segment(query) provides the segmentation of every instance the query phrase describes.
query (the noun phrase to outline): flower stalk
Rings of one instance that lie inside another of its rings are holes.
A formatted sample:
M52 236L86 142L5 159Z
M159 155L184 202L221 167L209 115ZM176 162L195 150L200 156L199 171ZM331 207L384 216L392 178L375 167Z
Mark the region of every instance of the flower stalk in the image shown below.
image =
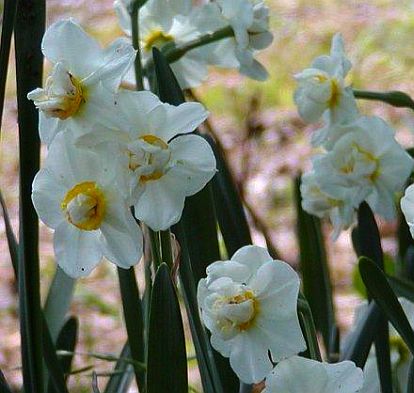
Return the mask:
M137 90L144 90L142 74L142 65L140 48L139 29L139 12L141 5L141 1L135 0L132 5L130 14L131 16L132 38L132 42L133 46L136 51L136 56L134 61L135 69L136 86Z
M321 361L322 360L316 334L316 329L311 310L309 304L305 298L301 294L298 300L298 313L303 317L303 321L304 335L307 341L309 353L313 360Z

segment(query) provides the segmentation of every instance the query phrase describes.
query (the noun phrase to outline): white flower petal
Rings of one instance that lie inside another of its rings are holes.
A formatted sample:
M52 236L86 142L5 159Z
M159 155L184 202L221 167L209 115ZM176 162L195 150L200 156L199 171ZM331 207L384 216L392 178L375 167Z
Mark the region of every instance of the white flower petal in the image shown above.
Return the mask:
M101 48L97 41L91 37L72 19L65 19L55 23L48 28L43 38L42 45L42 50L46 58L54 63L63 62L64 64L73 75L79 78L85 78L94 70L101 56Z
M174 224L178 222L181 217L184 206L185 195L183 194L182 190L178 188L174 178L168 176L168 174L155 181L148 181L145 188L138 201L134 204L135 212L135 216L149 226L152 230L156 231L165 230Z
M32 199L37 213L42 221L49 227L54 229L58 227L65 218L60 206L60 204L64 197L67 191L67 188L51 172L46 169L41 169L34 178L32 189Z
M54 248L57 262L64 272L71 277L75 278L87 276L100 261L102 257L102 251L98 237L100 231L83 231L78 229L74 226L67 222L62 222L57 228L54 235Z

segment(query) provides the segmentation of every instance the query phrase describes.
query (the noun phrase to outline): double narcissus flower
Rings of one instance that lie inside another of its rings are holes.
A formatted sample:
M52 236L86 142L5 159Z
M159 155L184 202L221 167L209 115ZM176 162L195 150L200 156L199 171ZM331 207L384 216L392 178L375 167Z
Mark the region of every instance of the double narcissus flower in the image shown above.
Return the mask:
M405 191L405 193L400 202L401 206L401 209L404 215L406 221L409 227L412 236L414 239L414 185L410 185Z
M302 175L300 189L302 200L302 208L307 212L321 218L329 218L332 224L334 230L332 236L334 240L338 238L342 230L348 229L353 223L356 215L355 210L358 206L353 203L352 189L344 187L339 188L334 196L321 191L316 173L313 171Z
M337 123L346 123L353 120L358 116L358 112L351 87L346 87L345 78L351 68L351 64L344 54L344 46L342 36L338 33L333 37L330 55L320 56L313 61L311 67L295 75L295 78L298 82L298 87L294 95L294 99L300 115L306 123L313 123L318 121L325 112L327 115L326 121L331 125ZM324 143L329 137L325 130L324 136L320 135L315 136L313 142L318 145Z
M357 368L353 362L348 361L332 364L324 363L302 357L294 356L277 364L273 371L267 376L266 380L264 393L302 393L306 392L329 393L354 393L361 392L363 384L363 373L361 369Z
M211 147L203 138L197 135L182 135L193 132L207 117L208 113L200 103L184 103L178 106L161 103L155 95L147 91L137 92L124 90L117 95L118 116L120 120L118 128L109 128L102 125L95 126L94 131L78 139L78 145L98 151L104 156L109 154L108 149L118 148L114 155L114 161L118 161L124 181L124 187L129 203L133 205L136 218L142 221L155 231L164 230L179 221L184 207L185 198L201 190L214 175L216 171L216 162Z
M207 20L209 21L203 24L212 26L210 32L230 26L234 33L234 37L230 37L208 45L205 48L208 63L227 68L238 68L239 72L253 79L260 80L264 80L268 78L268 73L261 63L255 59L256 52L266 48L273 42L273 35L269 29L269 10L263 1L247 0L217 0L204 6L205 13L209 16Z
M198 287L198 301L204 323L211 332L211 345L224 356L230 358L230 365L241 380L246 383L258 383L274 368L272 362L276 362L303 351L306 347L299 323L297 312L297 300L299 288L299 278L292 268L284 262L272 259L267 250L256 246L245 246L236 252L229 261L218 261L207 267L207 278L200 280Z
M70 277L79 277L88 275L104 256L119 267L127 268L139 262L142 256L142 234L139 227L133 218L116 182L119 174L106 158L92 152L76 148L70 132L58 133L51 145L45 165L37 174L33 183L33 203L40 218L45 224L54 230L54 247L57 263Z
M39 130L41 141L49 146L57 133L67 128L77 136L86 132L92 123L98 121L110 124L113 118L114 102L113 94L117 91L122 78L130 67L135 57L135 52L131 44L122 39L115 40L109 47L104 49L92 38L72 19L57 21L47 29L42 42L42 51L45 56L52 64L53 68L46 81L44 88L37 88L28 94L28 98L33 101L40 112L39 121Z
M314 161L314 169L320 190L333 198L339 194L340 196L347 192L352 195L352 202L356 207L364 200L369 204L372 210L388 220L395 218L396 210L394 200L394 194L402 189L413 168L413 160L407 152L395 140L393 130L381 119L377 117L360 117L354 124L354 131L346 134L336 142L332 150Z
M168 44L173 44L179 46L188 43L197 38L201 35L197 25L194 23L197 19L197 15L199 11L199 7L193 7L191 0L176 1L154 0L148 0L139 12L140 42L141 52L144 64L151 58L153 46L161 49ZM208 71L207 66L201 51L197 50L192 50L186 54L179 60L170 65L182 89L198 86L203 81L206 79ZM131 2L130 0L115 0L114 6L118 16L120 25L127 35L131 36L132 32L131 27L131 18L128 8ZM128 80L135 83L135 77L131 71L128 75Z

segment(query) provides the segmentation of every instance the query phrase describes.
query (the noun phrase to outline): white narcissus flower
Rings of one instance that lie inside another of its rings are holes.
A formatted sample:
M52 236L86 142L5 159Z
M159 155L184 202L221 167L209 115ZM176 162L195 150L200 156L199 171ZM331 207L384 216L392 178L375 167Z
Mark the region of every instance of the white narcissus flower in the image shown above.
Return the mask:
M40 112L39 127L40 139L49 146L58 132L68 127L77 135L84 133L96 120L110 124L113 117L114 103L113 95L118 88L122 78L130 67L135 57L135 52L131 44L123 39L116 40L108 47L104 49L92 38L72 19L57 21L47 29L42 42L42 51L45 56L54 66L46 81L44 88L38 88L28 93L28 99L32 100Z
M167 44L183 45L199 37L200 33L197 26L193 23L196 18L197 8L192 7L191 0L172 1L158 0L148 0L140 10L139 14L140 44L142 57L144 64L152 57L152 48L156 47L160 49ZM195 87L205 80L207 76L208 70L201 51L195 50L189 52L177 61L170 65L182 89ZM129 0L116 0L114 3L115 10L118 16L121 27L128 36L131 36L131 19L128 9L130 2ZM127 76L128 81L135 83L135 77L132 71Z
M338 32L332 40L331 52L329 56L320 56L313 61L311 67L294 76L298 83L298 87L294 94L294 99L300 115L305 122L310 123L317 122L325 111L328 110L329 124L340 123L345 123L353 120L358 116L358 112L351 87L347 87L345 83L345 78L351 67L351 64L344 54L344 46L342 37ZM325 141L320 137L313 142L323 143Z
M335 198L348 192L354 195L352 199L356 205L365 199L373 211L388 220L395 218L396 210L394 200L394 194L402 189L413 168L413 160L407 152L395 140L393 130L381 119L377 117L360 117L353 125L355 131L347 133L338 140L332 150L314 161L314 169L319 187L321 191Z
M406 221L409 227L412 236L414 239L414 185L410 185L405 191L405 193L400 202L401 206L401 209L404 215Z
M155 231L164 230L179 221L183 212L185 198L200 191L214 175L216 171L216 162L211 147L202 137L195 135L184 135L192 132L207 118L208 113L201 104L193 102L174 106L163 103L153 94L149 92L120 91L117 97L117 103L119 107L119 117L122 118L119 128L110 129L97 125L95 131L78 139L78 145L93 148L104 156L108 155L107 151L108 147L118 146L118 152L114 158L120 161L129 196L130 204L134 206L136 218L142 221Z
M320 218L329 218L333 226L334 230L332 236L333 240L337 239L341 231L349 228L354 223L356 215L355 210L358 206L354 204L353 195L349 193L350 189L344 188L337 189L343 192L343 195L337 194L334 196L329 195L321 191L319 187L317 177L313 171L302 175L300 190L302 199L302 208L307 212Z
M298 276L290 266L284 262L272 259L266 249L255 246L245 246L238 250L229 261L216 261L207 268L207 278L201 279L198 285L198 301L204 323L211 332L211 345L224 356L229 358L231 367L244 383L257 383L264 379L273 367L272 362L276 362L305 350L306 346L298 320L297 309L297 300L300 282Z
M51 144L44 168L39 171L33 182L32 200L40 219L49 227L55 230L54 237L54 247L57 263L68 275L75 278L88 275L104 256L119 267L127 268L139 262L142 256L142 234L116 184L118 174L113 165L108 165L108 159L91 152L74 147L73 138L69 132L59 133Z
M263 1L247 0L218 0L204 6L206 23L202 23L203 19L202 13L198 24L206 26L210 26L210 32L230 26L234 32L234 37L227 38L208 45L204 47L209 64L215 65L228 68L238 68L241 73L253 79L260 80L264 80L268 78L268 74L265 68L254 57L257 51L267 48L273 42L273 35L269 30L269 10Z
M302 357L294 356L279 363L267 377L263 393L302 393L311 391L316 393L355 393L360 392L363 385L363 372L350 361L345 361L333 364L324 363Z

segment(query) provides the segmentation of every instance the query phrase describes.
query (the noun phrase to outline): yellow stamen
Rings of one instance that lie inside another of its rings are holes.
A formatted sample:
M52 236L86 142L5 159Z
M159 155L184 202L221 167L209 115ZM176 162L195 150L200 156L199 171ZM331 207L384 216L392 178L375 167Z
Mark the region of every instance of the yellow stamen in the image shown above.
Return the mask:
M171 42L174 40L173 36L166 34L160 30L155 30L151 32L143 39L144 46L144 50L148 52L153 48L151 47L155 47L159 48L166 44L166 43Z
M106 209L106 204L104 195L95 182L87 181L78 184L68 191L61 203L61 207L68 221L79 229L88 231L95 230L99 228L104 218Z
M243 294L235 296L230 299L229 304L240 304L246 301L252 300L253 304L253 310L254 310L251 318L247 321L238 325L238 328L242 331L244 331L250 328L254 321L259 311L259 305L252 291L245 291Z

